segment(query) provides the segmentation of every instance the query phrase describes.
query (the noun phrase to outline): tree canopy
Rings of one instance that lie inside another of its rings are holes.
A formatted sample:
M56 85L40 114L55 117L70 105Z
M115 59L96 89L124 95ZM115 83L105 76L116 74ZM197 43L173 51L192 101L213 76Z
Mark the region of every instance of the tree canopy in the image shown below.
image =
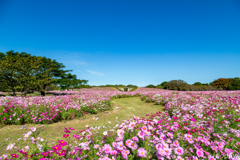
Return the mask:
M168 82L166 88L167 86L167 89L171 90L186 91L188 90L188 85L185 81L181 80L173 80Z
M0 52L0 75L1 81L0 79L1 90L9 90L13 92L13 95L16 95L16 91L20 91L25 95L30 91L40 91L43 96L44 96L47 87L53 84L59 85L63 89L67 89L70 87L79 87L79 85L87 84L88 80L83 80L77 79L76 75L74 75L67 73L73 70L64 70L65 66L61 63L59 63L55 60L49 59L51 58L33 56L24 52L18 53L20 52L15 52L11 50L5 54Z

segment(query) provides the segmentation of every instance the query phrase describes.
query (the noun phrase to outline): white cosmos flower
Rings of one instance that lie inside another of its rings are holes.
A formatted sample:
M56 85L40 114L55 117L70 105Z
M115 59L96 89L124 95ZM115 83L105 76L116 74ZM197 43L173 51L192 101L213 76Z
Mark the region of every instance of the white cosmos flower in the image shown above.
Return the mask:
M106 131L102 133L104 134L102 135L107 135L107 131Z

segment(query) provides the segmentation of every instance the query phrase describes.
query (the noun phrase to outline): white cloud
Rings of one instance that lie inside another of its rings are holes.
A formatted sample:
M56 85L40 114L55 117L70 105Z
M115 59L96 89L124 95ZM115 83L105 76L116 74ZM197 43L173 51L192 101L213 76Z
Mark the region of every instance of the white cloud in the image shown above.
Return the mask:
M97 72L96 71L86 70L87 72L97 75L103 76L104 74Z

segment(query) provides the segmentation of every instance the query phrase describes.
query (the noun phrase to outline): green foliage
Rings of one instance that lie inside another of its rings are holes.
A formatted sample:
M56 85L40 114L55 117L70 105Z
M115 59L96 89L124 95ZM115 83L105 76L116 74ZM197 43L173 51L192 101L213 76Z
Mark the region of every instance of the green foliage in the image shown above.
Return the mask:
M229 87L227 88L230 90L240 90L240 78L236 77L234 78L233 78Z
M228 89L230 86L232 82L232 79L228 78L220 78L218 79L213 81L212 85L217 88L220 89L220 88L224 90Z
M201 86L203 84L200 82L196 82L192 85Z
M216 90L218 89L210 85L203 85L199 86L195 85L190 85L188 87L190 92L191 91L211 91Z
M168 83L169 82L165 81L160 84L163 88L163 89L167 89L167 87L166 87Z
M49 73L49 69L44 71L41 67L41 65L43 58L41 57L32 56L24 52L20 53L16 52L15 54L13 51L10 51L5 54L7 55L1 57L0 64L0 74L1 78L0 85L4 87L5 89L9 89L14 93L12 94L16 95L16 89L20 90L23 94L25 96L30 90L34 90L36 89L38 85L48 83L52 80L50 78L45 76ZM39 79L40 75L43 78Z
M45 95L45 91L49 88L59 89L58 85L63 89L67 89L70 87L75 88L79 88L83 85L86 85L88 81L86 80L81 80L76 78L76 76L66 72L72 71L70 70L62 70L66 67L61 63L59 63L49 58L32 56L24 52L20 53L19 52L15 52L11 50L5 54L0 52L0 91L9 91L13 92L13 95L16 96L16 91L20 91L25 97L28 92L36 91L40 91L43 96Z
M144 87L147 88L155 88L157 87L151 84Z
M166 88L167 86L167 89L171 90L186 91L188 90L188 85L185 81L181 80L173 80L168 82Z
M163 86L159 84L159 85L156 86L156 88L161 89L163 89Z

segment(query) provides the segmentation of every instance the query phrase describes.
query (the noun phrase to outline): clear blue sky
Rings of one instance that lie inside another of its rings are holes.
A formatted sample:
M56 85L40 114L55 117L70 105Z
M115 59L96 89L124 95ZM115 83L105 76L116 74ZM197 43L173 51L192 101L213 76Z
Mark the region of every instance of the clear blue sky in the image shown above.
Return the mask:
M240 77L240 0L234 0L139 0L135 1L131 0L22 0L0 0L0 52L4 52L12 50L55 59L65 65L67 69L72 69L79 79L88 79L90 85L113 84L134 84L140 86L151 84L157 85L164 81L180 79L184 80L190 84L199 81L203 83L207 83L219 78L227 78Z

